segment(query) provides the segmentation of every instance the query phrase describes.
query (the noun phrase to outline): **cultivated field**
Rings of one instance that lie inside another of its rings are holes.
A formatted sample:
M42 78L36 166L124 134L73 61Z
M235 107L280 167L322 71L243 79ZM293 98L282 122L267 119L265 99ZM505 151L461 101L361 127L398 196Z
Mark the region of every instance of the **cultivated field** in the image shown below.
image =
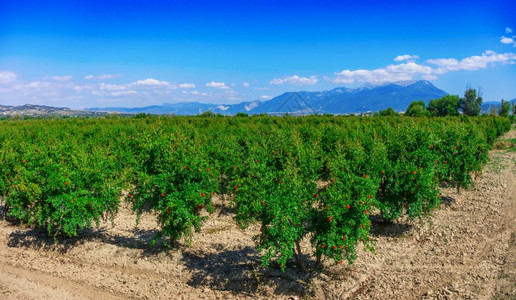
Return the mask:
M149 245L162 227L156 224L157 211L143 208L139 225L135 227L137 215L131 208L130 202L122 201L114 220L102 221L99 228L80 229L76 238L48 237L45 230L30 228L22 223L0 220L0 297L10 299L118 299L134 298L163 299L173 298L196 299L256 298L373 299L510 299L516 297L516 153L510 140L516 137L514 127L497 142L503 150L491 150L481 176L476 178L473 187L457 191L455 186L439 186L440 204L427 215L410 219L404 214L390 222L386 222L379 209L373 207L368 217L371 221L369 235L374 243L374 253L362 250L362 244L358 240L356 258L353 265L335 264L333 257L323 259L323 269L316 269L312 242L303 238L300 245L308 272L303 272L292 258L287 261L283 272L275 259L269 267L261 267L262 255L257 249L253 238L261 234L261 222L251 224L249 228L243 229L234 221L238 213L234 193L215 193L212 200L214 210L190 240L173 243L172 248L165 247L160 241L153 247ZM122 199L130 200L135 186L123 189ZM322 189L333 181L327 179L319 182L318 187L323 198ZM199 219L209 214L205 209L198 212Z

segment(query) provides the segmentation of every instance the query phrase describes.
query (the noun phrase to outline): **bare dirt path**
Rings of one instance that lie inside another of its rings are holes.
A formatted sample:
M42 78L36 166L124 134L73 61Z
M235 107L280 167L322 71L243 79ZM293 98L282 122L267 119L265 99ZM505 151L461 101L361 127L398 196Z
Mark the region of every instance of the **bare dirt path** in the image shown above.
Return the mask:
M0 296L4 299L82 299L86 298L117 299L123 299L112 294L74 281L54 276L50 274L34 270L17 267L4 263L0 263Z
M252 237L258 229L253 227L245 231L239 230L232 218L233 214L225 199L216 198L216 212L194 237L190 245L183 244L173 249L146 246L156 231L153 215L145 215L139 227L135 229L135 215L124 206L115 220L115 226L105 222L99 229L82 232L81 237L55 244L40 231L21 227L0 219L0 299L214 299L271 298L288 299L297 297L323 299L516 299L516 151L497 151L490 152L491 161L474 188L459 193L453 188L442 188L444 202L431 221L424 223L401 221L392 225L373 224L373 235L376 240L376 254L362 252L352 267L327 263L324 272L316 274L305 274L292 267L284 273L273 267L260 268L260 255L254 250ZM516 132L513 128L504 138L514 138ZM303 243L304 252L309 253L309 243Z

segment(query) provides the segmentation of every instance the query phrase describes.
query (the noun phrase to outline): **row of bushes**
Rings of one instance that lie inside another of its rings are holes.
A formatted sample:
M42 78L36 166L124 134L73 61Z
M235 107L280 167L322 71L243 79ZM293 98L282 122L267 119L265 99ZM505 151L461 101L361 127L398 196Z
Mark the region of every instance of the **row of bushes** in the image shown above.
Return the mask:
M440 204L438 184L444 180L460 188L468 188L487 160L487 153L496 137L510 129L510 123L504 118L447 118L438 120L425 118L361 118L312 116L308 117L204 118L187 117L167 118L153 117L129 119L43 120L19 122L0 122L0 196L9 218L44 229L52 236L76 236L80 229L91 227L103 218L113 218L118 210L122 189L129 189L127 199L139 216L147 207L155 212L160 229L153 242L162 239L167 243L183 238L188 239L207 220L202 211L213 212L212 197L214 193L232 194L237 223L244 228L257 221L262 229L256 239L258 250L262 251L264 266L276 258L283 269L288 259L295 257L301 267L306 270L300 245L302 239L310 239L314 255L318 261L326 257L338 262L355 260L357 244L372 249L370 213L378 209L385 221L393 221L406 214L411 219L428 216Z

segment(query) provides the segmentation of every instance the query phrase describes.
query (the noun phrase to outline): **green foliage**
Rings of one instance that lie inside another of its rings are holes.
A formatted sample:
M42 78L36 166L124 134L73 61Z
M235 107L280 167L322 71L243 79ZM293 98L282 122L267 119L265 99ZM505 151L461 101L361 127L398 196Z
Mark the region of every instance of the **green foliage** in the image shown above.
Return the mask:
M111 218L117 213L123 180L119 166L119 157L115 155L105 156L104 150L111 151L109 146L101 151L95 143L100 143L102 139L85 141L84 137L92 132L81 132L73 127L66 130L61 126L55 126L49 121L49 128L45 130L30 125L35 123L22 123L13 131L20 134L7 141L4 136L1 144L0 157L2 172L0 180L4 183L0 188L0 198L4 197L8 216L33 226L43 228L52 236L64 235L69 237L77 235L77 230L89 227L93 224L98 224L102 217Z
M175 241L182 237L189 239L194 229L198 231L207 217L201 215L201 210L206 209L209 213L213 212L213 205L210 198L218 191L218 172L211 166L201 143L194 139L187 139L176 132L174 136L165 134L146 137L150 142L141 146L142 160L143 169L138 173L133 183L133 188L129 194L129 200L139 217L146 207L156 212L161 231L153 238L152 245L163 236Z
M119 119L120 117L118 113L109 113L104 117L107 119Z
M437 187L438 179L435 173L434 161L438 159L438 156L432 153L432 142L435 138L430 131L423 128L412 128L403 126L391 134L387 140L387 148L389 151L387 159L388 163L381 171L381 182L378 192L378 208L381 210L383 218L390 221L397 219L405 212L411 218L419 217L426 214L429 214L431 210L438 206L439 202L437 198L438 192Z
M144 113L137 113L139 114L135 114L134 117L135 118L143 118L150 117L153 115Z
M201 114L200 115L200 116L205 117L213 117L216 115L211 111L206 111Z
M188 241L213 211L212 196L217 193L232 195L236 222L243 228L257 222L262 230L255 237L257 249L263 254L262 261L265 266L277 260L282 269L286 268L288 260L294 258L302 269L306 270L299 244L308 238L312 245L310 254L318 261L327 258L337 263L354 261L360 246L372 251L370 212L378 208L385 220L395 220L405 216L414 219L426 217L440 204L438 185L441 181L453 183L460 189L471 186L487 161L487 153L497 137L511 128L508 118L490 117L448 117L437 120L430 118L368 118L329 116L225 118L178 117L164 117L36 120L0 121L0 199L8 217L45 230L51 236L77 236L81 229L94 227L103 219L112 219L118 210L122 189L129 191L126 198L139 217L147 209L155 213L159 230L152 243L162 238L167 246L179 240ZM454 102L453 95L436 100L446 103ZM415 102L413 108L422 107L421 103Z
M392 108L390 107L384 110L380 110L378 113L379 116L396 116L399 114Z
M410 104L405 113L406 116L417 117L421 117L428 116L429 114L426 108L426 103L422 100L418 101L414 101Z
M459 99L459 107L462 111L464 115L473 116L478 116L481 110L482 98L481 96L477 96L477 91L474 89L469 88L465 92L464 97Z
M447 95L441 98L430 100L428 107L428 110L432 116L442 117L447 116L459 116L459 102L460 98L456 95Z
M503 117L508 117L510 112L511 107L511 103L509 101L505 101L503 98L501 101L500 111L499 109L499 115Z

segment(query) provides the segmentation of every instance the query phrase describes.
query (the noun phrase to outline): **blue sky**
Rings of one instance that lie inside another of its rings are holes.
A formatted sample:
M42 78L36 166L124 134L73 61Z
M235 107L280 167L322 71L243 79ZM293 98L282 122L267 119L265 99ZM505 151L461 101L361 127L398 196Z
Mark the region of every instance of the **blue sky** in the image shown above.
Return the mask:
M368 82L379 84L392 81L426 79L450 93L462 95L467 85L481 89L485 100L514 99L516 95L516 4L512 1L403 1L268 1L264 0L232 1L50 1L0 0L0 104L18 104L33 103L76 108L116 106L137 106L188 101L224 103L269 99L286 91L305 90L326 90L341 86L356 87Z

